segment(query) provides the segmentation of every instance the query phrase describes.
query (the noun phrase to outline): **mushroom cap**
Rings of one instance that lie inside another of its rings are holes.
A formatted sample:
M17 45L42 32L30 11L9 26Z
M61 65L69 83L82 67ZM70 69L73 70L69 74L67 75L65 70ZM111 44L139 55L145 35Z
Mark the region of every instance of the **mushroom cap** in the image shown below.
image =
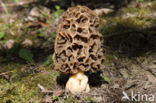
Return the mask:
M63 13L62 17L59 22L58 26L56 39L55 42L55 51L53 57L54 65L54 69L58 70L64 73L71 73L73 74L78 72L79 71L84 71L82 72L91 71L93 72L100 69L100 66L103 60L103 51L102 49L103 39L102 35L98 32L99 20L98 16L93 11L88 8L84 6L76 6L78 7L73 7L69 8L66 12Z

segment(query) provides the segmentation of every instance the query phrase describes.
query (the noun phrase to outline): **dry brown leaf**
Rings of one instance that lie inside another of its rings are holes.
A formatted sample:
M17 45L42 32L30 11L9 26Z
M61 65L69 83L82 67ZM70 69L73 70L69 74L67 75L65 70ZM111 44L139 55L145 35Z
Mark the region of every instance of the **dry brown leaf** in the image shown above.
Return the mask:
M60 96L65 92L61 89L59 89L54 91L53 90L53 95L56 96Z
M14 46L15 43L14 40L8 40L6 44L2 45L5 47L3 48L10 49Z
M45 98L45 102L48 103L52 103L54 101L52 97L50 96L46 96Z
M9 80L10 76L9 78L9 73L13 71L7 71L9 72L0 73L0 76L4 77L5 79Z
M26 38L22 43L23 46L25 47L32 46L32 44L33 44L31 40Z

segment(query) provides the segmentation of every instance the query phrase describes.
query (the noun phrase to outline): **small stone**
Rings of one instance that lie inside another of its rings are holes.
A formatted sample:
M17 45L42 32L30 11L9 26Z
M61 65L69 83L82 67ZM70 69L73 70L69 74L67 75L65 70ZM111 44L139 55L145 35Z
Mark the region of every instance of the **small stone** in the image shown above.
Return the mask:
M114 84L113 87L115 89L120 88L119 84Z
M93 98L97 103L101 103L103 99L102 98L100 95L99 97L95 97Z
M126 79L130 76L129 75L125 69L120 69L120 72L125 79Z
M151 69L155 69L156 71L156 64L153 64L148 67Z
M148 80L154 84L156 84L156 77L155 77L152 75L147 75L148 79Z

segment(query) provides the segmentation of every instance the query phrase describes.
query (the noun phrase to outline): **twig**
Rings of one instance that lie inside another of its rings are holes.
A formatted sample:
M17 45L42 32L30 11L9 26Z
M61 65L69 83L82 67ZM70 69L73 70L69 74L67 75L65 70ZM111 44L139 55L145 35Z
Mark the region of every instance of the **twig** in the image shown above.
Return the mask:
M4 75L9 73L13 71L7 71L9 72L0 73L0 75Z
M7 9L5 4L1 1L0 2L0 3L6 14L9 14L8 9Z
M41 90L43 93L53 93L53 91L45 89L42 85L38 84L38 86Z

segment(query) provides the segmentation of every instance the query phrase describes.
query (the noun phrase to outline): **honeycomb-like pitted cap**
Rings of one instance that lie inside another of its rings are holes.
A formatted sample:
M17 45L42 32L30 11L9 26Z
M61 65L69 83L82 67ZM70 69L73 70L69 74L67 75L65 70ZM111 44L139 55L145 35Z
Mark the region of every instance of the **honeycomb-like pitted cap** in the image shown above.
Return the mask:
M64 73L71 73L73 74L78 72L79 71L91 71L93 72L101 68L100 67L100 66L103 60L103 49L102 51L103 38L101 34L99 33L98 29L99 23L99 19L97 15L91 10L88 8L84 6L76 6L78 7L73 7L69 8L66 12L64 12L60 21L59 21L56 39L55 42L55 51L53 57L54 65L54 69L58 70Z

